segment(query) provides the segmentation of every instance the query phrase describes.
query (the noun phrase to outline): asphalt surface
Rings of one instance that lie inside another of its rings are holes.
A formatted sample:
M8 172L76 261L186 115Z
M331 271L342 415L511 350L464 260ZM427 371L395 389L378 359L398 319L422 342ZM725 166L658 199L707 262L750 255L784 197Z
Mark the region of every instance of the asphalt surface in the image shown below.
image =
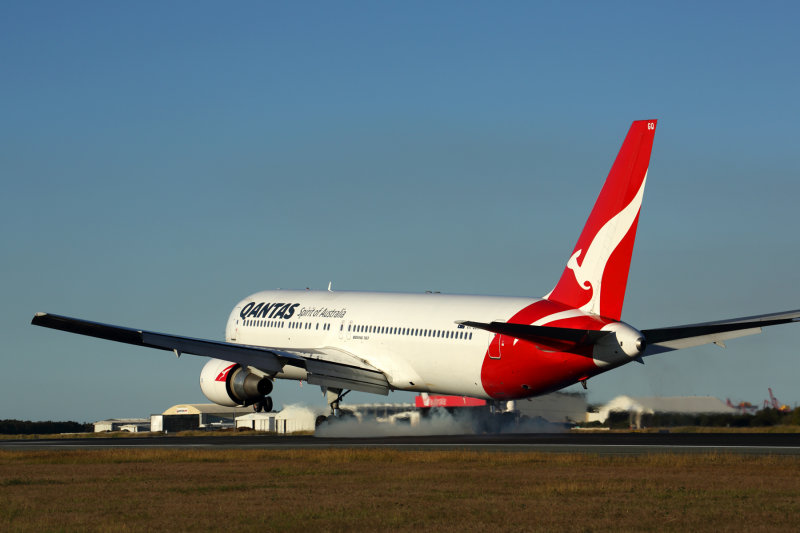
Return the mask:
M350 438L325 438L310 436L251 435L184 437L166 436L107 438L12 440L0 441L0 450L44 450L138 448L210 449L283 449L357 447L387 447L399 449L467 449L505 451L528 451L609 454L684 453L715 453L800 455L800 434L739 433L572 433L426 436L393 436Z

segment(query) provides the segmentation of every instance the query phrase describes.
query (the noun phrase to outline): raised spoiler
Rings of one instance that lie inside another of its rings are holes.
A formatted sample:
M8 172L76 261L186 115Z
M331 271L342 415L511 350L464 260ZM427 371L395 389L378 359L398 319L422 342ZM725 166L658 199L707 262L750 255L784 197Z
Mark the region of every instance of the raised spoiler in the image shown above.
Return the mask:
M388 382L384 374L377 370L323 360L324 352L311 354L297 353L277 348L252 346L152 332L47 313L37 313L30 323L34 325L129 344L174 352L178 357L183 353L225 360L257 368L269 374L278 374L287 365L306 369L308 383L331 387L342 388L387 395L389 391Z

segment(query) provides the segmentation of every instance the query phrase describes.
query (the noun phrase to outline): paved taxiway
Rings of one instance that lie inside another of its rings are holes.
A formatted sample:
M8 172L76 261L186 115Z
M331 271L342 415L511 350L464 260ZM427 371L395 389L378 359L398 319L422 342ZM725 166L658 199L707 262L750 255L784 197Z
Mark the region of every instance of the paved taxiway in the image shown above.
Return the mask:
M0 450L51 450L133 448L215 449L235 448L240 449L287 449L349 447L389 447L399 449L467 449L505 451L569 452L603 454L690 453L715 453L800 455L800 434L738 433L571 433L560 434L516 434L437 436L399 436L356 438L322 438L311 436L246 435L230 436L175 437L171 436L106 438L18 440L0 441Z

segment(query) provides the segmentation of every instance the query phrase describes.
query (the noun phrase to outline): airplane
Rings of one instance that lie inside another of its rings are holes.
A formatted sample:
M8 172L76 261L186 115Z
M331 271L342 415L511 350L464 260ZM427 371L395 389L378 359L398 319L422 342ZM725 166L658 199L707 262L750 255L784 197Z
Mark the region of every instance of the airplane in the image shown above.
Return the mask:
M453 295L430 292L415 294L340 291L328 290L279 290L258 292L238 301L227 320L225 341L199 339L101 323L47 313L36 313L31 324L135 345L211 358L201 370L200 386L207 399L224 406L253 406L255 410L271 411L273 383L277 379L299 380L321 387L333 416L339 416L341 399L351 390L386 395L392 390L482 398L495 404L549 393L579 382L585 387L589 378L648 356L711 343L724 346L725 341L762 332L762 327L799 321L799 310L696 324L640 330L620 319L657 120L633 121L578 240L554 289L542 298Z

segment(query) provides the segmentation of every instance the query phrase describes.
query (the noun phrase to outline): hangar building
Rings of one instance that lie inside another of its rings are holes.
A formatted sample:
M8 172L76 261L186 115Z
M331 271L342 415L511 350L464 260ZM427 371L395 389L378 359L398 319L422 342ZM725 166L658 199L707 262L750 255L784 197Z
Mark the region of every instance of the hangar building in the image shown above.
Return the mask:
M151 415L150 421L151 431L158 431L171 432L202 429L211 429L230 428L234 427L234 422L237 416L253 412L251 408L231 408L213 404L179 404L171 407L159 415Z
M94 422L94 432L108 432L115 431L138 432L145 432L150 431L150 420L142 418L123 418L119 419L110 419Z

